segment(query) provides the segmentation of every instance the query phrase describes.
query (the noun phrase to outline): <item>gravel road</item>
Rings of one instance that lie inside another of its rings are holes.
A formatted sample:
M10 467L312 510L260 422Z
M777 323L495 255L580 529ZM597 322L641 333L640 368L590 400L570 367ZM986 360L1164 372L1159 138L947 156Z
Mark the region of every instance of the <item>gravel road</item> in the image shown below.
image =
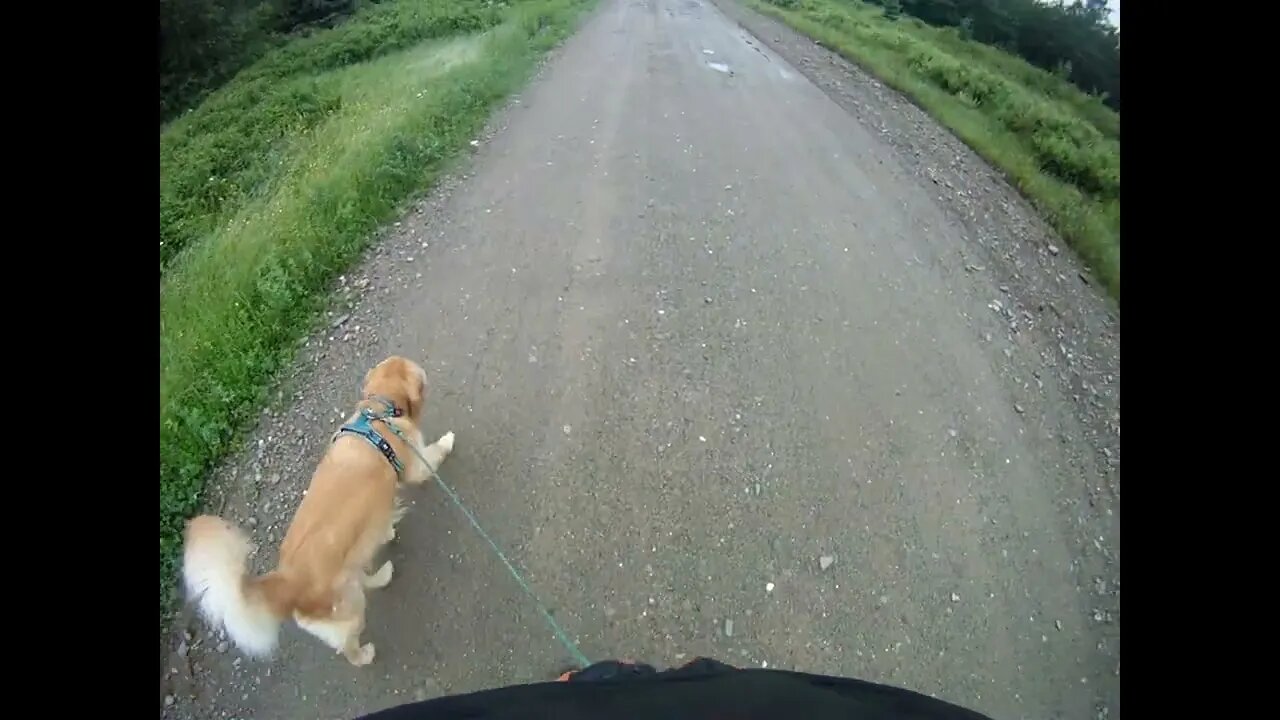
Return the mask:
M606 0L475 143L474 157L379 239L364 262L338 283L327 329L300 345L298 365L246 444L212 480L213 508L253 531L267 565L327 439L351 406L365 369L389 353L420 357L434 382L426 434L457 431L457 446L442 471L591 659L625 656L665 667L702 654L732 663L847 675L909 687L1002 718L1119 717L1119 315L1069 251L997 175L914 106L820 47L725 0ZM244 660L196 619L183 617L162 657L162 716L176 718L344 718L418 698L550 678L570 661L525 596L442 493L431 486L405 491L413 505L388 553L397 567L391 586L372 595L367 637L378 645L375 664L357 670L290 624L274 661Z

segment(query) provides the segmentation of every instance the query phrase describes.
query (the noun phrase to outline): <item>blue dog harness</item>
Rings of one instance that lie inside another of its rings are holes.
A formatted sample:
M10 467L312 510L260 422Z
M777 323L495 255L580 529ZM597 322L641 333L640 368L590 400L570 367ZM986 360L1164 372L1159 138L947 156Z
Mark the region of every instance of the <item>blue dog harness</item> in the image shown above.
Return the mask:
M339 428L332 438L334 442L342 433L351 433L363 438L377 449L395 469L398 477L402 476L404 468L391 445L373 426L374 422L384 422L393 433L399 436L398 429L386 422L389 417L401 417L404 413L387 399L375 396L371 398L385 405L387 409L384 414L379 414L368 408L362 408L355 419Z

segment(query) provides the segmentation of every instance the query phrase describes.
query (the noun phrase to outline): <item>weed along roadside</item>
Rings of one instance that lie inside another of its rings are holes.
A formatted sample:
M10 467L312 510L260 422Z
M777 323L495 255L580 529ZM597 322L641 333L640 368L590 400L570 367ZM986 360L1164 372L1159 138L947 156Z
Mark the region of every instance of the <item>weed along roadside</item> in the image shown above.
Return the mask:
M260 410L278 370L291 360L297 341L314 326L331 282L359 255L376 229L424 191L483 125L496 105L528 79L543 54L569 34L595 0L535 0L509 5L468 0L437 4L396 0L363 7L341 23L280 45L249 65L193 109L161 128L160 373L160 602L162 626L171 609L184 520L200 508L205 477Z
M957 27L935 27L900 12L908 3L883 2L879 5L851 0L736 0L757 11L781 21L859 65L894 89L902 92L1007 177L1094 270L1118 304L1120 285L1120 116L1102 102L1058 76L998 48L967 39L967 23Z

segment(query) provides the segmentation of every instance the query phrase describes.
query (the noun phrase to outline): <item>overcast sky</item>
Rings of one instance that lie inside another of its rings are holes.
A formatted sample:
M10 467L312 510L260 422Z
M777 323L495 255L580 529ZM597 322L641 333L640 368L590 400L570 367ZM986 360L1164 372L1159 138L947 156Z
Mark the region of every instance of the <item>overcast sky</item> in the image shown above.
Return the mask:
M1109 18L1113 24L1119 27L1120 23L1120 0L1108 0L1107 5L1110 12Z
M1120 24L1120 0L1106 0L1106 6L1109 11L1108 19L1115 27L1119 28Z

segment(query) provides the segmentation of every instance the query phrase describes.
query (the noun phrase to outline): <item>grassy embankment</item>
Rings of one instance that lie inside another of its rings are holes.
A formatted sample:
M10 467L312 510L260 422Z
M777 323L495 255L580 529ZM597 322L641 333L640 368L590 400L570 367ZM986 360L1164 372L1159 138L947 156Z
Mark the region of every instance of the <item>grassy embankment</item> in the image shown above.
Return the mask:
M743 0L751 8L781 20L861 66L914 101L1007 176L1088 263L1118 303L1120 286L1120 118L1113 110L1058 77L994 47L963 39L955 28L933 28L911 17L887 18L881 8L855 0Z
M595 0L530 0L501 4L475 0L390 0L363 8L344 23L271 50L190 111L161 129L160 400L160 518L161 618L171 607L184 519L199 510L206 474L261 408L276 373L293 355L297 340L313 328L331 282L356 258L378 226L398 214L407 200L423 191L480 129L498 102L522 85L545 52L571 32L581 14Z

